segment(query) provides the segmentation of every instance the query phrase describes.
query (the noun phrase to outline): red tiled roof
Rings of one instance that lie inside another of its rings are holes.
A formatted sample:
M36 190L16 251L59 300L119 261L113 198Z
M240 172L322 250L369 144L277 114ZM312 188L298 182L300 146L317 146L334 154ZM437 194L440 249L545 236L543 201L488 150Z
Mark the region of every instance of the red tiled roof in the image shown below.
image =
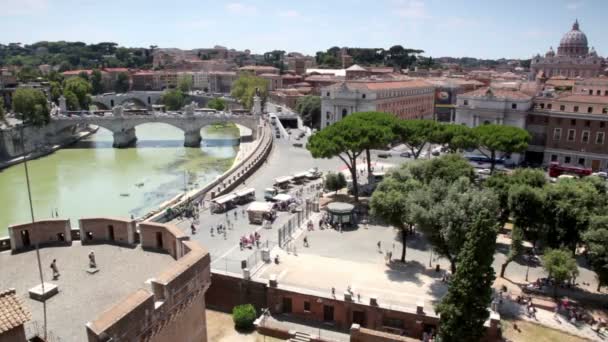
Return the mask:
M365 82L361 82L357 81L347 82L347 86L363 87L372 90L399 89L406 88L417 88L432 87L432 85L425 81L419 80L404 81L395 81Z
M11 289L0 292L0 334L22 325L31 319L31 315L29 311L24 308L22 303L17 297L15 289Z
M523 100L531 100L532 97L520 91L501 88L494 88L484 87L476 90L459 95L459 97L466 97L483 98L489 95L488 93L491 89L491 95L498 99Z
M118 68L105 68L102 70L109 72L129 72L129 69L127 68L120 67Z
M152 71L140 71L136 72L132 75L137 76L153 75L156 73Z

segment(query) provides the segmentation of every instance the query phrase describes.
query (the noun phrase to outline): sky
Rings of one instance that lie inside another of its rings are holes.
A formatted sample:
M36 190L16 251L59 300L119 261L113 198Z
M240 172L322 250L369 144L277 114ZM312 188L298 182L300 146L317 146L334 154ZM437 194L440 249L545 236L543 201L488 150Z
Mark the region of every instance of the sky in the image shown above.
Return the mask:
M537 53L544 54L550 46L556 48L562 35L570 29L574 20L578 18L581 28L587 35L590 46L594 46L600 55L608 56L608 39L605 16L608 11L608 0L358 0L172 0L0 0L0 43L20 42L26 44L42 40L53 41L62 40L92 43L110 41L131 47L146 47L153 45L188 49L210 47L217 45L260 53L276 49L310 54L336 46L361 47L388 47L399 44L405 47L425 50L425 56L439 57L443 56L489 58L529 58Z

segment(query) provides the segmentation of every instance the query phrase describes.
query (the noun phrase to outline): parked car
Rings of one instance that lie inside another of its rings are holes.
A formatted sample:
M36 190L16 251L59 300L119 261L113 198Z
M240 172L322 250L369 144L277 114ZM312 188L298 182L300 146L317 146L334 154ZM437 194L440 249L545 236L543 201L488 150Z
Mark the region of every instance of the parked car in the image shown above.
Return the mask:
M486 168L482 169L476 169L476 172L480 175L489 175L491 174L491 170Z
M406 158L410 158L411 157L411 153L409 152L402 152L401 154L400 152L400 157Z
M391 153L379 153L378 156L380 158L387 158L391 157Z
M600 172L595 172L590 175L595 176L597 176L601 178L606 179L608 178L608 173L603 171L598 171Z

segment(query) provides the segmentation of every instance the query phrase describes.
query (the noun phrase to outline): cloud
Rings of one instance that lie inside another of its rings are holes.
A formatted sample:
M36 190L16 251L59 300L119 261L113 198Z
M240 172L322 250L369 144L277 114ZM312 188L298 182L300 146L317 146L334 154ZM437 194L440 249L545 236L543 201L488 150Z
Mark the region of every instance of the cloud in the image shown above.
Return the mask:
M566 4L566 8L569 10L573 10L571 11L577 10L584 5L583 4L581 1L576 1L574 2L570 2Z
M49 7L49 0L0 0L0 16L14 15L31 14L36 14L40 12L46 11Z
M425 2L421 0L396 0L395 3L395 12L398 16L406 18L415 19L427 19L431 17L428 13Z
M226 10L229 12L237 14L255 14L257 11L256 7L246 4L237 2L233 2L226 5Z
M300 13L298 11L294 10L285 10L283 11L279 11L278 14L280 17L287 18L293 18L300 17Z

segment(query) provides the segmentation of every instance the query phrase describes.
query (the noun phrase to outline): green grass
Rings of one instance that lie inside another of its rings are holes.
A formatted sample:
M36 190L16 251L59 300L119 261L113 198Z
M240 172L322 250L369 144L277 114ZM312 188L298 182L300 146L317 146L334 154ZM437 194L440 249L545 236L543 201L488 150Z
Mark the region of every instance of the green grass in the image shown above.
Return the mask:
M519 342L552 342L556 341L565 342L584 342L589 340L583 338L577 337L558 330L553 329L537 324L522 320L503 319L501 322L503 337L509 340ZM518 327L518 332L514 328L514 323L516 323Z

